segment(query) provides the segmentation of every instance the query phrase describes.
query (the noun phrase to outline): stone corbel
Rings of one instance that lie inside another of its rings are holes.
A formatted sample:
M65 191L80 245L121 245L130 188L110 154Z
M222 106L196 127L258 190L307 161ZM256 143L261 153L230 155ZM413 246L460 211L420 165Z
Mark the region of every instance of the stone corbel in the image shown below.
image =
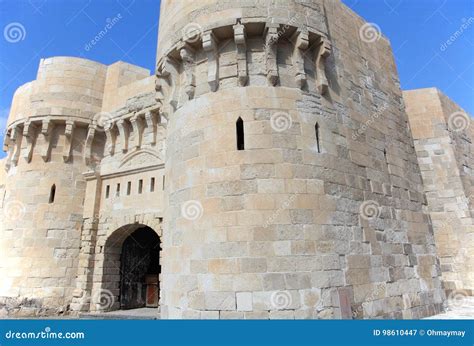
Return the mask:
M35 124L29 120L27 120L24 125L23 132L23 136L26 140L26 147L23 154L24 159L29 163L31 161L36 138L36 128L37 128Z
M208 75L207 81L210 87L211 91L215 92L217 90L219 82L218 71L219 64L218 57L218 52L217 48L218 44L216 39L211 29L208 31L204 32L202 42L204 51L208 52L207 53Z
M164 128L165 130L167 127L168 121L168 117L160 110L158 110L158 125Z
M116 138L117 138L115 130L114 131L115 124L114 122L110 122L106 128L104 128L105 133L106 135L107 151L110 155L114 155L116 142Z
M164 96L163 91L162 80L161 76L157 75L155 79L155 100L156 100L158 104L162 106L164 102Z
M157 127L157 123L155 113L150 110L145 112L145 119L147 127L147 133L151 134L152 139L150 144L155 145L156 143Z
M5 165L5 170L8 171L12 165L16 165L17 159L15 163L15 156L18 156L18 149L19 139L20 135L18 126L15 126L11 128L8 141L8 151L6 160Z
M85 143L84 148L84 161L87 166L91 163L92 151L92 144L95 136L95 132L97 128L97 125L93 123L89 125Z
M130 131L129 128L124 119L119 119L116 124L118 129L122 144L122 152L127 152L128 150L128 143L130 135Z
M3 151L6 152L8 151L10 140L10 134L8 130L6 130L4 134L3 147Z
M172 107L173 111L177 109L178 103L179 81L179 75L178 71L177 64L174 60L167 56L161 61L160 60L156 75L157 79L155 86L156 92L157 90L156 98L163 105L166 110L167 106L163 103L165 99L163 81L166 81L169 95L169 99L168 104Z
M144 126L142 116L141 116L137 114L130 118L130 120L132 127L134 143L134 147L137 149L141 147L142 137Z
M70 159L72 147L73 139L73 135L75 127L75 123L71 120L67 120L66 122L65 129L65 144L63 150L63 161L67 163Z
M316 57L316 62L317 84L317 88L320 94L323 95L327 93L328 89L328 81L326 76L325 67L326 58L330 55L331 49L331 44L329 40L325 37L321 37Z
M245 26L238 21L233 27L234 33L234 39L237 51L237 63L238 77L238 81L241 86L245 86L248 80L247 63L247 56L246 35Z
M279 37L278 33L279 25L274 23L267 23L265 30L265 52L266 68L267 80L269 81L270 85L275 86L277 83L279 78L277 62L277 45Z
M51 134L53 126L53 125L50 118L47 118L42 121L41 135L43 140L42 141L41 156L45 163L46 162L50 159L51 145Z
M185 82L184 90L187 95L189 100L194 97L195 85L195 77L194 72L195 60L194 62L195 57L195 53L191 46L187 43L182 43L179 48L180 58L181 56L186 81Z
M294 43L294 49L292 59L294 69L295 73L295 80L299 88L303 88L307 80L305 71L304 66L304 51L309 47L309 41L308 32L298 29L295 33L292 38L292 42Z

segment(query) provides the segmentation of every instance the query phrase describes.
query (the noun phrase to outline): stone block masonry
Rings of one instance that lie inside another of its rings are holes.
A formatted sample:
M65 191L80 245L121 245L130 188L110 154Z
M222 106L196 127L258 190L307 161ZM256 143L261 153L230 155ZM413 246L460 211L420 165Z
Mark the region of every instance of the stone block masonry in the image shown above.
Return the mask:
M436 88L406 91L403 93L410 124L415 142L415 147L423 179L424 189L428 203L426 208L430 215L433 225L436 244L440 261L444 286L448 293L459 291L466 295L472 295L474 288L474 230L473 216L474 196L474 176L473 172L474 156L474 121L467 113Z
M33 316L94 311L99 312L143 306L151 284L159 296L160 318L232 319L327 318L419 318L442 312L446 285L451 289L468 288L471 269L460 264L468 258L470 229L437 230L438 216L453 215L467 228L469 207L458 208L455 202L472 188L470 141L473 135L453 137L456 148L444 137L422 144L413 141L389 42L384 36L371 41L358 34L365 22L339 1L215 1L162 1L155 75L121 61L109 66L77 58L58 57L42 60L37 79L19 88L13 100L4 147L8 157L1 163L6 175L0 175L0 278L0 314L11 316ZM449 167L457 169L455 177L448 177L438 157L449 152ZM410 123L416 141L419 134L410 117ZM442 187L430 170L443 177ZM417 107L406 101L408 114ZM438 124L427 131L442 131Z

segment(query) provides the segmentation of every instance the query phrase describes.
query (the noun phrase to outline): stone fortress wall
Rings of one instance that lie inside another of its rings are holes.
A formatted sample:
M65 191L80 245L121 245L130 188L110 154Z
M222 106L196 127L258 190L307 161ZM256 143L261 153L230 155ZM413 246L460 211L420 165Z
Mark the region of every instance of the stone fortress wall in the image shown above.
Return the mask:
M56 57L41 60L36 80L19 87L13 98L4 148L7 154L4 164L6 170L5 191L2 195L3 215L0 243L2 258L0 273L2 280L0 291L3 305L9 314L23 315L56 313L68 310L78 274L86 183L84 173L94 169L103 157L106 136L97 122L109 114L102 112L114 107L115 103L123 104L132 95L137 95L148 87L153 91L154 83L145 69L119 62L109 66L83 59L68 57Z
M445 298L430 216L432 203L425 193L390 45L386 38L363 40L358 31L366 23L340 2L318 0L290 2L231 0L181 1L162 0L156 76L139 67L120 62L107 66L79 58L59 57L42 60L36 80L19 88L13 100L4 148L7 153L5 178L0 176L1 207L0 260L0 313L15 316L119 309L120 258L124 239L140 227L149 226L161 238L160 311L162 318L417 318L438 313ZM111 304L101 305L104 291ZM469 174L459 175L465 187ZM54 201L50 203L53 183L56 187Z
M411 129L415 142L415 147L423 179L425 192L428 204L427 208L431 217L435 234L435 238L443 276L444 286L447 291L459 290L471 295L474 288L474 228L473 218L474 194L474 176L473 172L474 154L474 122L465 111L438 90L433 88L407 91L403 92Z
M422 184L389 43L384 37L374 44L362 41L358 34L363 21L338 1L290 2L246 1L172 2L162 1L158 53L158 97L169 114L166 163L167 197L163 236L162 316L170 318L335 318L344 316L344 301L350 301L355 317L420 317L435 313L440 309L443 298L432 230L428 215L421 210L424 202ZM190 201L202 207L202 218L190 221L181 208ZM236 121L244 120L245 150L236 150ZM185 38L190 23L202 28L202 39ZM370 218L361 213L361 206L364 213L372 208L374 212ZM358 131L368 122L373 123L364 131ZM378 121L369 121L379 112Z

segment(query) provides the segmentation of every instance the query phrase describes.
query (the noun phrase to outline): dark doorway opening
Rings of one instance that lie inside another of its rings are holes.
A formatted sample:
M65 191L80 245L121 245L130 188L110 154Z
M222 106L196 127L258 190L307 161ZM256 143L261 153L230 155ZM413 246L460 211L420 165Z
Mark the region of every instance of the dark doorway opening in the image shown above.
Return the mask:
M143 227L135 231L126 238L122 246L121 258L120 285L120 309L129 309L147 307L157 307L159 299L159 276L161 269L159 258L160 243L158 235L149 227Z

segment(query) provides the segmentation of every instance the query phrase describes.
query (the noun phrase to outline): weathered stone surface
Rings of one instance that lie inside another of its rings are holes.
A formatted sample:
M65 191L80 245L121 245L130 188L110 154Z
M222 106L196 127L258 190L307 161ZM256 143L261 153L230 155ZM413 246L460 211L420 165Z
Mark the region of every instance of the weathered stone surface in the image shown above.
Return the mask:
M474 250L474 241L471 236L474 228L474 224L472 212L474 203L474 176L472 172L472 164L474 160L474 122L468 114L440 91L434 88L407 91L403 93L407 113L414 139L415 147L422 176L424 189L426 193L427 205L433 223L434 235L439 257L444 284L448 292L452 290L463 290L472 291L474 284L474 276L472 272L474 265L474 258L470 255ZM429 266L435 263L424 263L426 271L421 274L427 276L431 269Z
M446 135L446 122L428 127L427 115L408 102L407 111L424 119L411 125L416 139L414 151L389 42L383 37L372 43L360 39L358 30L365 22L339 1L284 2L215 0L204 2L185 0L162 5L156 74L122 62L107 66L82 59L61 57L42 60L36 80L18 89L12 104L5 147L8 154L0 180L0 236L0 314L23 316L64 313L69 308L80 311L120 309L124 278L120 272L124 241L136 230L148 226L159 238L159 278L161 318L225 319L347 318L350 307L355 318L418 318L439 312L444 296L440 278L441 272L450 289L472 288L467 267L460 266L472 247L472 238L454 236L453 228L462 225L463 235L472 231L471 202L457 199L472 192L472 157L466 154L472 146L472 135ZM307 52L302 35L296 53L282 29L309 31ZM183 28L192 21L203 29L203 36L183 37ZM426 114L438 109L427 99ZM434 236L429 216L424 211L426 200L435 231ZM444 171L446 161L455 174ZM54 202L50 202L53 183L55 187ZM446 222L446 215L453 216L455 222ZM441 251L439 264L435 243Z

